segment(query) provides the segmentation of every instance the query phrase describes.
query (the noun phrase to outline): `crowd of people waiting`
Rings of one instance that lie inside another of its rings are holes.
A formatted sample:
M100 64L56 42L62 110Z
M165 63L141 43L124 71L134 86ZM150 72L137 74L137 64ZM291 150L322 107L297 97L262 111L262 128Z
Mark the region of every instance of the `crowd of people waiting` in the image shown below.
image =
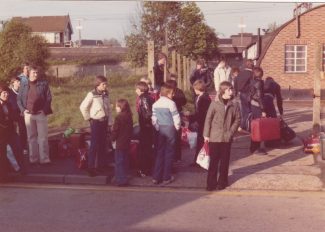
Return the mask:
M166 185L174 181L172 173L172 165L181 161L181 128L185 121L189 121L189 127L197 132L197 144L192 166L197 166L196 161L199 152L205 143L209 143L210 161L207 178L207 190L223 189L228 186L228 174L230 158L231 146L235 133L249 133L251 119L263 117L277 117L274 102L275 97L281 118L283 114L281 91L280 86L270 76L263 80L263 71L261 67L254 67L253 60L246 60L242 69L235 67L230 68L225 60L221 60L212 75L202 58L197 61L196 69L191 73L190 80L194 103L194 112L183 111L183 107L187 102L184 92L177 87L177 75L168 73L168 80L164 83L164 67L166 63L166 56L161 52L153 68L155 81L153 86L148 78L143 78L135 85L136 101L136 109L140 129L139 138L139 163L137 173L139 177L151 176L154 184L162 184ZM20 167L19 172L24 173L23 153L29 154L29 163L45 165L50 163L48 140L47 115L52 113L51 106L51 94L48 84L45 80L39 80L36 67L25 64L23 68L24 72L20 76L12 78L10 87L0 85L0 181L5 181L8 173L8 160L6 155L10 146ZM128 186L129 162L129 149L133 132L132 112L129 103L126 99L118 99L115 103L116 116L113 121L110 99L107 89L107 79L103 76L96 76L95 81L95 88L89 92L82 102L80 108L83 118L90 123L91 134L87 173L92 177L97 175L104 164L106 143L108 135L114 143L115 153L115 183L119 186ZM251 153L260 154L266 154L265 145L258 142L251 141L250 149Z

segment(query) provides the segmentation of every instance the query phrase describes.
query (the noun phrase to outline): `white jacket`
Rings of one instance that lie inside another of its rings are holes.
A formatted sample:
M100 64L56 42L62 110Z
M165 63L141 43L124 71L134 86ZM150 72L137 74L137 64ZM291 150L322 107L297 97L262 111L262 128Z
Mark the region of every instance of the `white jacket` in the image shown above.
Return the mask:
M214 71L214 83L216 92L218 92L219 91L220 83L224 81L229 81L230 71L231 73L231 68L229 67L222 68L218 66L217 66L215 70Z
M111 108L109 98L106 92L102 94L100 93L95 90L92 91L91 92L90 91L82 102L80 106L80 110L84 119L86 120L93 119L100 120L106 117L108 118L108 124L111 125L113 124Z

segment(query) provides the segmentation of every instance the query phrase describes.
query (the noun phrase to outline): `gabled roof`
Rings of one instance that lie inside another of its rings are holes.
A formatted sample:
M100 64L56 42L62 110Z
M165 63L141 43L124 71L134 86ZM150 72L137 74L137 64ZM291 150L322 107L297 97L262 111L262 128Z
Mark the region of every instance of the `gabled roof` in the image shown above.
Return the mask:
M269 36L265 37L264 43L262 39L262 41L261 54L257 62L260 64L262 60L266 54L266 53L268 49L271 45L276 36L280 33L280 31L286 27L288 25L295 20L296 20L296 18L292 18L292 19L282 25L273 32L268 34L267 35ZM321 4L323 5L320 5L304 12L298 16L300 17L303 15L307 14L312 11L319 8L324 7L325 7L325 4Z
M64 15L66 16L42 16L22 17L14 17L13 20L18 20L30 27L32 30L32 32L64 32L67 27L70 27L71 32L73 33L73 31L69 15Z

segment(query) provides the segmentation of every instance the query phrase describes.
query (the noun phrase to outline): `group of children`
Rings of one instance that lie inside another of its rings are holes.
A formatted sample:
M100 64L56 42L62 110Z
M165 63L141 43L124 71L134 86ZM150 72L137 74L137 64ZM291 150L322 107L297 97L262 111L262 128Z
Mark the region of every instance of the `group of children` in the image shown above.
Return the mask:
M225 188L227 182L231 140L239 125L240 120L239 107L232 102L232 85L228 82L220 83L220 93L216 98L215 103L211 105L211 98L207 92L205 82L198 80L192 84L196 95L195 102L195 113L191 114L188 112L182 113L182 108L186 103L184 92L177 87L177 83L173 74L170 79L160 86L159 92L153 91L147 78L141 79L135 86L135 91L137 95L136 108L140 130L139 139L138 169L137 173L140 177L151 176L153 184L162 184L166 185L174 181L172 170L173 163L181 160L181 125L183 117L187 117L192 125L196 125L198 134L197 145L193 166L200 150L205 142L209 142L211 150L211 169L208 175L207 190L212 190L216 188ZM96 176L98 171L95 167L95 162L97 158L99 166L103 154L104 140L108 135L108 131L111 130L111 140L116 143L115 152L115 182L119 187L128 185L129 148L132 136L133 125L131 109L127 99L117 99L115 106L117 115L113 123L106 87L107 79L102 76L97 76L95 89L87 94L80 106L84 119L90 121L91 131L91 143L89 153L88 170L89 176ZM221 161L220 182L216 181L219 163Z
M180 138L177 134L181 125L179 110L186 102L185 95L182 93L175 96L176 86L176 81L171 80L167 83L161 86L158 100L157 93L152 92L146 78L135 85L137 97L137 102L136 106L138 114L140 130L139 159L138 175L142 177L152 175L154 183L158 184L162 182L169 183L174 179L171 175L171 169L174 161L175 145ZM117 115L113 123L109 100L106 88L107 84L107 79L102 76L97 76L95 82L95 89L88 93L86 97L80 105L80 109L85 120L89 120L91 129L91 140L88 158L88 172L90 176L96 176L103 159L106 138L107 138L109 129L111 132L110 136L112 141L116 143L115 152L115 181L118 186L124 186L128 184L128 164L129 150L133 129L132 113L128 101L124 99L117 99L115 106ZM173 101L173 97L176 97L176 101L179 106ZM97 158L97 168L95 168L95 162Z

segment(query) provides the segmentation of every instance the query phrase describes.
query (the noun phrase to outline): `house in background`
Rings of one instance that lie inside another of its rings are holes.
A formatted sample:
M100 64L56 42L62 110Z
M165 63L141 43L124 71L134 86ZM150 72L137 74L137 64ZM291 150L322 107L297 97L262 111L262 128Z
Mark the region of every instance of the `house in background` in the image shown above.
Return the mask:
M63 46L67 43L70 43L73 32L72 26L69 15L63 16L43 16L21 17L14 17L13 20L17 20L23 23L31 28L33 34L42 35L50 45L55 46Z
M247 47L243 54L244 58L255 60L256 64L264 69L264 77L271 76L281 85L284 90L290 89L300 95L310 94L314 86L314 78L320 68L324 71L325 67L325 4L312 8L307 7L301 3L295 11L295 16L289 21L278 28L273 32L265 35ZM324 90L325 81L321 80L321 85ZM322 52L322 55L315 55ZM306 8L303 13L303 8Z
M81 39L83 40L78 41L80 40L75 41L75 42L78 47L97 47L104 46L103 41L101 40L85 39Z
M257 40L257 35L253 35L252 33L240 33L237 35L233 35L229 37L231 38L221 38L218 40L219 42L218 46L220 54L216 61L216 64L223 57L225 58L230 66L236 66L240 67L242 64L243 59L242 54L243 50L245 50L247 46L253 42Z

